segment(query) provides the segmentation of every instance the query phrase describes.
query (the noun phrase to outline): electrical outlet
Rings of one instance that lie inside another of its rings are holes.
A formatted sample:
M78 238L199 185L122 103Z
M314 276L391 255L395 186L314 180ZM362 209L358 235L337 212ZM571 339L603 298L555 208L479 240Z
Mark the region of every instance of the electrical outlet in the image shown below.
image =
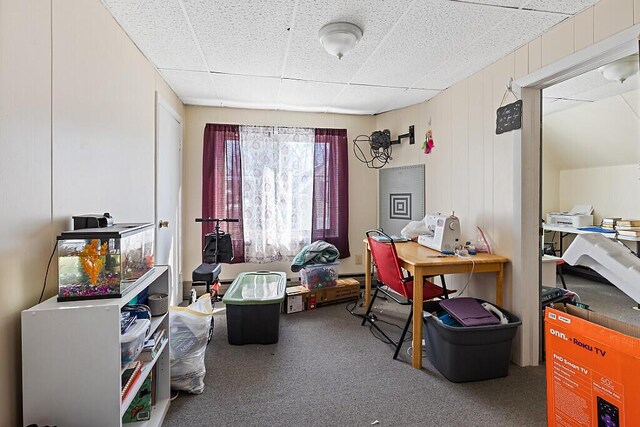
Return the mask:
M362 265L363 261L362 255L355 255L355 264L358 265Z

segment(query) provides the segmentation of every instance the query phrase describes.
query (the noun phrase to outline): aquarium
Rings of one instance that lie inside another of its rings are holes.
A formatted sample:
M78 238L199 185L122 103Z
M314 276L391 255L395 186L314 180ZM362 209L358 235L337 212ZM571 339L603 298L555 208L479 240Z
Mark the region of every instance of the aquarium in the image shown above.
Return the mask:
M126 293L133 283L151 270L154 264L154 228L152 224L116 224L110 227L85 229L63 232L58 238L57 246L58 252L58 301L119 297Z

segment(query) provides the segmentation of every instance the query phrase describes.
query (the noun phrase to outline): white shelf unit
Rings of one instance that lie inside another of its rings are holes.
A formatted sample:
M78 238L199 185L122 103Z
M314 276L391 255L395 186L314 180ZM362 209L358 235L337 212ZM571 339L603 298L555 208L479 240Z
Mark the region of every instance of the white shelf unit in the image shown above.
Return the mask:
M149 293L169 293L169 274L167 266L158 266L138 281L123 298L60 302L54 297L22 312L23 424L70 426L101 426L110 427L122 425L122 416L152 368L157 365L155 383L151 386L156 388L156 405L152 408L151 420L124 425L149 427L162 425L170 403L170 372L168 340L153 361L145 363L141 374L122 402L121 392L120 309L147 287ZM167 315L152 318L150 335L160 326L169 338L169 319Z

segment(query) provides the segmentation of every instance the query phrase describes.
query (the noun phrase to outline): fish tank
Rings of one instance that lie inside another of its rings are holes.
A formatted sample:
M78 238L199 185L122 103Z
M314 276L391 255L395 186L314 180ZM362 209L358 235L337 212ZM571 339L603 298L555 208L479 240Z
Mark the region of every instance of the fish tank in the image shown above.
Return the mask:
M124 224L124 223L102 228L90 228L63 232L57 239L58 263L58 301L83 300L107 298L118 298L124 295L131 286L154 267L154 224Z

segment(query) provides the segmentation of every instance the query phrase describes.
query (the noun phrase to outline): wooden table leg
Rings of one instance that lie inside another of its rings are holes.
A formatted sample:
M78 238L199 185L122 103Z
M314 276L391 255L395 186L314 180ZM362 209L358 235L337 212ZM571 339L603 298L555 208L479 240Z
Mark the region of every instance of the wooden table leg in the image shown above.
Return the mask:
M500 307L502 307L503 301L503 292L504 270L504 264L500 263L499 269L496 276L496 304Z
M367 243L365 243L365 303L365 308L368 308L370 302L371 296L372 275L371 266L371 253L369 247Z
M417 369L422 369L422 360L423 316L423 285L424 275L423 271L420 267L416 267L414 272L413 293L413 326L412 349L412 366Z

